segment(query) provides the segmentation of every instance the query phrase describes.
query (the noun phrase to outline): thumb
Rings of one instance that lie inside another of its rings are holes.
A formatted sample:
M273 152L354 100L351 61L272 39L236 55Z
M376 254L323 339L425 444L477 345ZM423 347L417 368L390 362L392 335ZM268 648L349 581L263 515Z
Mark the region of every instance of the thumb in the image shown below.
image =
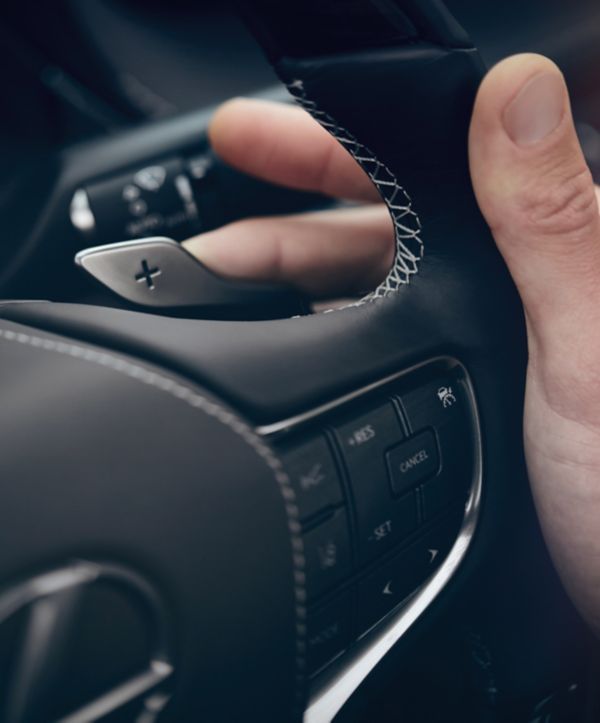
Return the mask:
M577 141L563 77L551 61L535 55L519 55L500 63L485 77L476 100L470 135L470 159L473 182L479 204L513 276L524 304L527 323L529 356L524 413L524 442L529 477L542 526L556 565L580 610L600 633L600 538L598 534L600 449L600 220L595 187Z
M568 359L572 359L574 375L580 374L587 361L596 368L600 359L600 338L582 341L588 331L600 329L600 219L595 188L576 136L564 79L558 68L549 60L539 55L525 54L508 58L492 69L482 83L476 101L470 130L469 149L472 179L479 204L521 295L528 322L530 365L542 360L546 368L558 359L563 373Z

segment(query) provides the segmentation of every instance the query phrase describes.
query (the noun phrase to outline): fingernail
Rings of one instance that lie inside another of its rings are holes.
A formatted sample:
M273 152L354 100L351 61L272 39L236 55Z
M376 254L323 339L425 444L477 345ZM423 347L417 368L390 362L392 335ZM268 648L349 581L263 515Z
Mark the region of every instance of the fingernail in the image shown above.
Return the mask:
M505 109L503 116L503 124L508 135L518 146L529 146L544 139L559 125L565 110L565 89L563 80L557 73L545 72L535 76L525 83L516 96Z

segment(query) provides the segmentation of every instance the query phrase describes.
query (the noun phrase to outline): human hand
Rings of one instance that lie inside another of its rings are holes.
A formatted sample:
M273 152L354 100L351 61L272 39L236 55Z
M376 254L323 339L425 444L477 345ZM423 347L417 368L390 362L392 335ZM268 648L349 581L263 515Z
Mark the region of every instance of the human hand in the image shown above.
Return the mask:
M469 148L471 173L478 202L521 295L526 314L529 353L524 422L525 447L530 480L545 536L563 581L589 622L600 632L600 224L597 194L574 130L565 83L556 66L540 56L522 55L507 59L490 71L479 90L472 117ZM392 228L387 212L370 181L341 146L302 110L263 102L235 100L219 109L211 126L211 140L217 153L233 166L267 180L368 204L360 206L293 217L245 220L186 241L186 248L214 271L233 278L288 282L317 297L353 293L376 286L392 265L394 249Z

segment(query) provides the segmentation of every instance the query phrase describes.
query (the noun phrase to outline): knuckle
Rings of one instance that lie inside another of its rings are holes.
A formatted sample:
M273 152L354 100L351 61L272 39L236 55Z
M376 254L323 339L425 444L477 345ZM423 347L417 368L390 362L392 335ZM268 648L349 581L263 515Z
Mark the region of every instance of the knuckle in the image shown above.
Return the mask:
M532 184L524 189L519 199L520 210L525 219L526 226L534 232L546 235L577 236L594 227L598 220L598 205L591 173L587 167L572 170L565 179L553 182L550 186L540 182Z

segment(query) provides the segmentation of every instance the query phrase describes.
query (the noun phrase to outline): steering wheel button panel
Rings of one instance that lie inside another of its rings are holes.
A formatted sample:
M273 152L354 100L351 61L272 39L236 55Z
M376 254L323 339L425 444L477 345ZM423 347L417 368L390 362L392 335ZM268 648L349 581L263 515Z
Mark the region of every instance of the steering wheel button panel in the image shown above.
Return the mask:
M397 555L359 583L358 600L358 627L361 634L366 632L419 588L442 563L455 541L462 517L462 509L455 514L451 514L446 517L427 533L408 548Z
M479 434L473 394L466 372L455 360L440 359L398 374L308 412L259 429L260 434L273 437L296 492L304 535L308 602L307 629L308 668L314 693L320 695L345 665L349 676L361 663L364 650L388 649L390 634L399 638L420 598L429 594L436 572L444 576L460 562L473 531L480 498ZM331 719L320 712L314 718L315 723Z
M308 653L308 664L311 674L315 674L339 655L350 645L353 639L353 619L354 597L353 592L346 592L311 614L308 621L307 645Z
M426 521L434 518L453 503L462 498L466 503L468 488L468 481L460 478L456 480L449 474L441 474L434 477L423 484L420 489L421 501L421 507L423 518Z
M340 479L330 450L324 437L318 437L297 446L282 454L285 466L296 493L296 500L299 510L300 517L303 522L307 519L330 507L334 507L342 503L343 497Z
M387 453L387 462L390 475L391 487L394 495L400 495L406 492L437 472L439 465L439 458L435 436L431 430L426 430L394 448Z
M309 598L315 598L333 587L350 574L352 567L351 545L346 510L340 509L335 512L333 516L305 534L304 541L306 564L306 585Z

